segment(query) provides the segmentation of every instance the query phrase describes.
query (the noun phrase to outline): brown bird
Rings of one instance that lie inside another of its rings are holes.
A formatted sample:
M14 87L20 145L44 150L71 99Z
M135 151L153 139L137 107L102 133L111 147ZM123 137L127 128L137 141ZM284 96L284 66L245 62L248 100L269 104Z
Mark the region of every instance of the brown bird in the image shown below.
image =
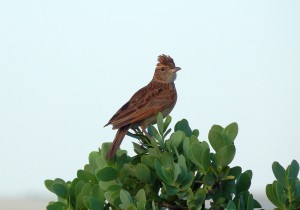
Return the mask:
M163 55L158 56L158 62L153 78L148 85L142 88L135 93L128 102L123 105L113 116L105 126L112 124L114 129L118 129L110 150L107 155L107 158L110 159L115 156L116 152L120 145L129 128L133 128L139 125L144 133L146 133L145 130L149 124L156 122L156 117L159 112L165 117L171 112L176 103L177 97L176 89L174 82L176 78L176 72L182 68L175 66L173 59L169 56L163 54Z

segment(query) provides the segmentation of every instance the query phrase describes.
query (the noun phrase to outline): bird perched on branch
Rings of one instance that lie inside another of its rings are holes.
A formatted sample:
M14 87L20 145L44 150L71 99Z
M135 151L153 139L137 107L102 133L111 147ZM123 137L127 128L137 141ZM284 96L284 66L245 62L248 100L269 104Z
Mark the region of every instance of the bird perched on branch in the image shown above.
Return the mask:
M152 79L149 84L139 90L131 97L129 101L122 106L113 116L105 126L112 124L113 129L118 129L110 150L107 155L107 158L110 159L115 156L116 152L120 145L127 132L130 128L134 128L139 125L145 134L147 132L145 130L149 124L156 122L156 117L159 112L165 117L170 113L176 104L177 96L176 90L174 82L176 78L176 72L182 68L175 66L173 59L169 56L163 54L158 57L158 62Z

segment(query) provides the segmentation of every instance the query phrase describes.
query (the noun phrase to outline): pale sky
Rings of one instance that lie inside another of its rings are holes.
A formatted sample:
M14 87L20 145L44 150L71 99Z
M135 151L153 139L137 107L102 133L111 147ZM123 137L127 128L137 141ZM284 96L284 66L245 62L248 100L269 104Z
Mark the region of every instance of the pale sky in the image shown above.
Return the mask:
M9 195L50 195L43 183L45 179L61 178L65 180L72 180L88 161L89 152L96 150L104 142L113 140L115 133L110 127L103 128L112 115L139 89L151 80L157 60L157 56L164 53L170 55L182 70L178 74L176 84L178 95L177 103L171 114L173 118L172 128L181 118L186 118L192 127L200 130L200 140L207 140L208 131L213 124L225 126L232 122L239 123L239 133L235 143L237 150L236 156L231 166L240 165L244 170L251 169L254 175L250 192L264 191L266 185L274 180L271 168L272 161L279 161L285 168L294 158L300 163L300 121L300 1L255 0L249 1L146 1L88 1L60 0L44 1L32 0L22 1L0 1L0 139L1 143L0 152L0 196ZM133 154L131 139L127 136L121 146Z

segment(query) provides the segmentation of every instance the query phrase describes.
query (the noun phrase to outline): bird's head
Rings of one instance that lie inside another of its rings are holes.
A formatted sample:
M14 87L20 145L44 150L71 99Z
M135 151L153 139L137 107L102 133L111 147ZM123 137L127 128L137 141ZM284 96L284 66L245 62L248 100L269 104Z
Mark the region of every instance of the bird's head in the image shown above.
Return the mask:
M176 77L176 72L182 69L180 67L176 67L174 62L172 58L169 56L163 54L159 56L158 57L158 63L152 80L165 83L171 83L175 81Z

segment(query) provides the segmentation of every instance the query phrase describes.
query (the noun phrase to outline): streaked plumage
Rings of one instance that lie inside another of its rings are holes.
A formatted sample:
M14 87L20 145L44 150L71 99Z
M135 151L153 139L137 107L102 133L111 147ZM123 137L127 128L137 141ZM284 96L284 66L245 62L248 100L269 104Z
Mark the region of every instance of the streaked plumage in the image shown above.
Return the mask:
M157 114L161 112L165 118L172 110L176 103L177 95L175 86L174 81L176 78L176 72L181 69L175 66L173 59L169 56L163 55L158 56L158 62L153 78L149 84L136 92L127 103L124 104L113 116L105 126L112 124L114 129L119 129L114 140L111 148L106 158L110 158L114 157L117 150L121 143L129 128L132 128L140 125L144 132L146 128L150 123L155 123Z

